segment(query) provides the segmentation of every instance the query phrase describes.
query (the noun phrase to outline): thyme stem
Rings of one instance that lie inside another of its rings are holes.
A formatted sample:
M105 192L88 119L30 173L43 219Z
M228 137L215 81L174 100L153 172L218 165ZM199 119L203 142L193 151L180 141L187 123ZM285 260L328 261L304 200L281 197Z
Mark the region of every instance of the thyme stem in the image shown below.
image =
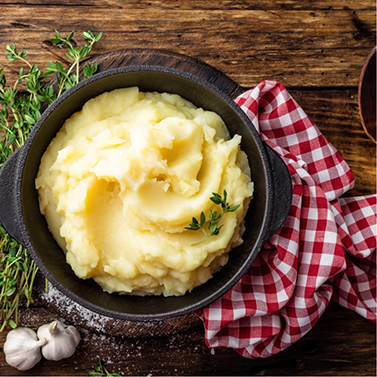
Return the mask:
M206 238L198 242L191 245L192 246L196 246L203 243L213 236L218 235L223 225L218 226L220 220L226 213L230 212L234 212L241 205L237 205L232 207L226 202L227 198L227 193L225 189L223 192L223 197L216 193L212 193L212 197L209 199L216 204L221 206L222 212L219 214L217 214L217 210L210 211L209 218L209 223L208 227L209 233L205 230L204 226L207 221L204 212L201 212L200 221L194 217L192 218L192 222L188 227L183 228L189 230L201 230L205 234Z

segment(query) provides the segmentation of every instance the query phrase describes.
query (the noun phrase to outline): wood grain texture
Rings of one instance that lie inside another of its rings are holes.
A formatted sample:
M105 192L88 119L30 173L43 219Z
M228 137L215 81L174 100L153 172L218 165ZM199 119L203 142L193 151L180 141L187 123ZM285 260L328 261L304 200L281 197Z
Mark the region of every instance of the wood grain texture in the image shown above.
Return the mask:
M151 0L147 2L136 0L0 0L0 62L10 82L15 80L22 64L5 60L5 45L15 41L20 49L27 49L30 61L44 68L47 60L68 62L63 51L49 42L55 28L65 34L75 29L74 43L81 44L80 34L85 30L105 33L93 50L91 56L121 50L144 49L159 49L186 55L205 63L225 74L242 89L249 89L265 79L281 81L324 135L338 150L349 165L355 177L355 187L347 195L360 195L376 193L376 147L366 135L361 124L357 98L360 73L366 58L376 42L376 3L371 0L352 1L348 0L302 0L230 0L215 2L200 0ZM89 331L87 326L78 327L83 340L72 358L55 363L44 360L29 372L19 372L5 363L2 347L7 332L0 333L0 375L88 375L88 370L93 368L102 357L110 371L128 375L308 375L370 376L376 375L376 326L357 314L331 304L315 326L303 338L281 353L267 359L253 360L242 358L234 350L221 348L211 351L205 344L202 325L189 327L186 331L140 338L131 338L109 335L97 330ZM21 324L36 329L39 325L57 319L67 320L50 305L37 300L31 308L21 308Z
M85 1L79 7L69 2L46 1L6 2L1 4L0 25L0 51L5 49L6 44L17 41L20 48L28 48L31 61L43 68L47 60L66 59L63 52L49 43L54 27L64 34L76 29L78 34L89 29L94 32L103 31L104 36L94 50L94 54L124 49L143 48L158 48L188 55L205 62L225 73L242 86L250 87L265 79L281 81L286 87L344 87L357 86L360 72L366 57L375 43L375 9L370 1L359 2L339 1L330 6L321 1L319 7L309 1L288 3L268 1L259 2L253 1L225 2L215 6L203 1L156 1L152 2L122 1ZM14 68L1 56L0 65L10 69L15 73ZM74 40L80 45L80 39L78 35Z
M134 339L115 336L107 336L94 332L90 332L83 328L78 328L83 339L71 358L57 362L43 360L30 371L20 372L5 363L2 347L7 332L0 333L0 374L8 376L86 376L90 369L94 369L99 357L103 359L110 372L116 372L122 375L140 376L144 375L163 376L169 375L238 376L264 375L277 376L329 376L375 376L375 325L365 320L361 320L358 315L331 304L312 330L303 338L281 353L267 359L253 360L243 358L231 349L218 348L211 351L204 342L202 326L184 332L168 336ZM46 308L32 307L21 311L23 325L35 329L42 324L60 318L53 310Z

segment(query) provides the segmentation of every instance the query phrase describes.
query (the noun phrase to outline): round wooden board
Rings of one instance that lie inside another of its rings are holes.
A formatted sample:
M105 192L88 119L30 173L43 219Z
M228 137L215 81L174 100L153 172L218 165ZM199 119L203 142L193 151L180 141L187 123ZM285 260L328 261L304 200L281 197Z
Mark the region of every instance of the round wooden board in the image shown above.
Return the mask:
M55 310L66 322L101 334L117 336L121 336L129 338L137 338L157 336L165 336L175 334L193 328L202 324L201 320L193 313L189 315L163 321L137 322L117 319L108 317L94 312L73 301L48 282L46 290L46 279L39 273L35 281L34 288L34 296L37 304L46 306Z
M135 322L110 318L93 312L78 304L70 299L49 283L47 293L44 277L38 274L35 284L35 293L36 299L39 303L53 308L60 316L73 325L80 326L89 330L109 335L116 335L133 338L137 337L164 336L181 332L200 325L201 321L194 313L181 317L165 321ZM82 64L98 62L98 72L123 66L150 65L166 66L191 73L211 83L233 99L245 90L223 73L203 62L187 56L162 50L138 49L117 51L96 56L87 60Z
M207 64L196 59L188 56L163 50L141 49L131 49L129 50L122 50L96 56L86 61L91 63L98 62L98 72L110 69L124 66L145 65L152 65L163 66L178 69L195 75L206 81L211 83L228 95L232 98L236 97L244 91L237 83L223 73Z

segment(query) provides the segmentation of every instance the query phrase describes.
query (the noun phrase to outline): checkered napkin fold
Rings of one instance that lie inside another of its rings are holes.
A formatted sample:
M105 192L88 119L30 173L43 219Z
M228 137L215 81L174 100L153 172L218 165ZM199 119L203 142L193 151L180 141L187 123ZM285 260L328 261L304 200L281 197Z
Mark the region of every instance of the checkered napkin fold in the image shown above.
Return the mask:
M234 100L250 118L263 140L280 155L288 167L293 183L293 200L289 215L280 230L265 243L249 271L234 287L218 300L196 313L204 321L206 342L209 347L232 347L245 358L263 358L276 354L300 339L309 331L324 312L330 299L372 321L376 322L376 195L357 197L339 197L354 186L354 179L349 167L337 151L324 137L283 86L279 82L265 81Z

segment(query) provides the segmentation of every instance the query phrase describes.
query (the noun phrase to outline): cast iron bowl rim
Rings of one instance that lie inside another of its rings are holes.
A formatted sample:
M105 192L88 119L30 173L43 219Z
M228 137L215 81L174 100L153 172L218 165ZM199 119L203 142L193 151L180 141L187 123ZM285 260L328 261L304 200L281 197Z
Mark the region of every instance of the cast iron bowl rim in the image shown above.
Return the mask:
M268 159L261 139L251 121L236 103L226 94L210 83L190 73L173 68L154 65L136 65L110 69L99 73L76 84L66 91L49 106L42 114L30 133L24 145L20 148L19 152L23 151L18 158L18 170L22 169L21 174L15 174L15 190L21 194L16 196L19 203L15 206L16 217L20 226L20 233L25 246L30 253L34 261L43 274L52 284L56 288L75 302L92 311L108 317L132 321L154 321L171 319L192 313L210 304L223 295L235 285L247 271L255 259L266 237L272 214L273 201L270 192L272 178L268 166ZM39 257L32 244L23 218L22 198L21 191L24 167L27 155L35 137L41 128L44 122L56 108L60 106L69 96L95 81L104 80L108 77L120 74L140 71L149 71L165 73L179 76L194 82L212 92L233 109L251 133L258 149L265 174L267 191L265 212L258 237L253 247L243 265L225 284L205 298L184 308L157 314L131 314L110 310L96 305L85 300L68 289L54 277Z

